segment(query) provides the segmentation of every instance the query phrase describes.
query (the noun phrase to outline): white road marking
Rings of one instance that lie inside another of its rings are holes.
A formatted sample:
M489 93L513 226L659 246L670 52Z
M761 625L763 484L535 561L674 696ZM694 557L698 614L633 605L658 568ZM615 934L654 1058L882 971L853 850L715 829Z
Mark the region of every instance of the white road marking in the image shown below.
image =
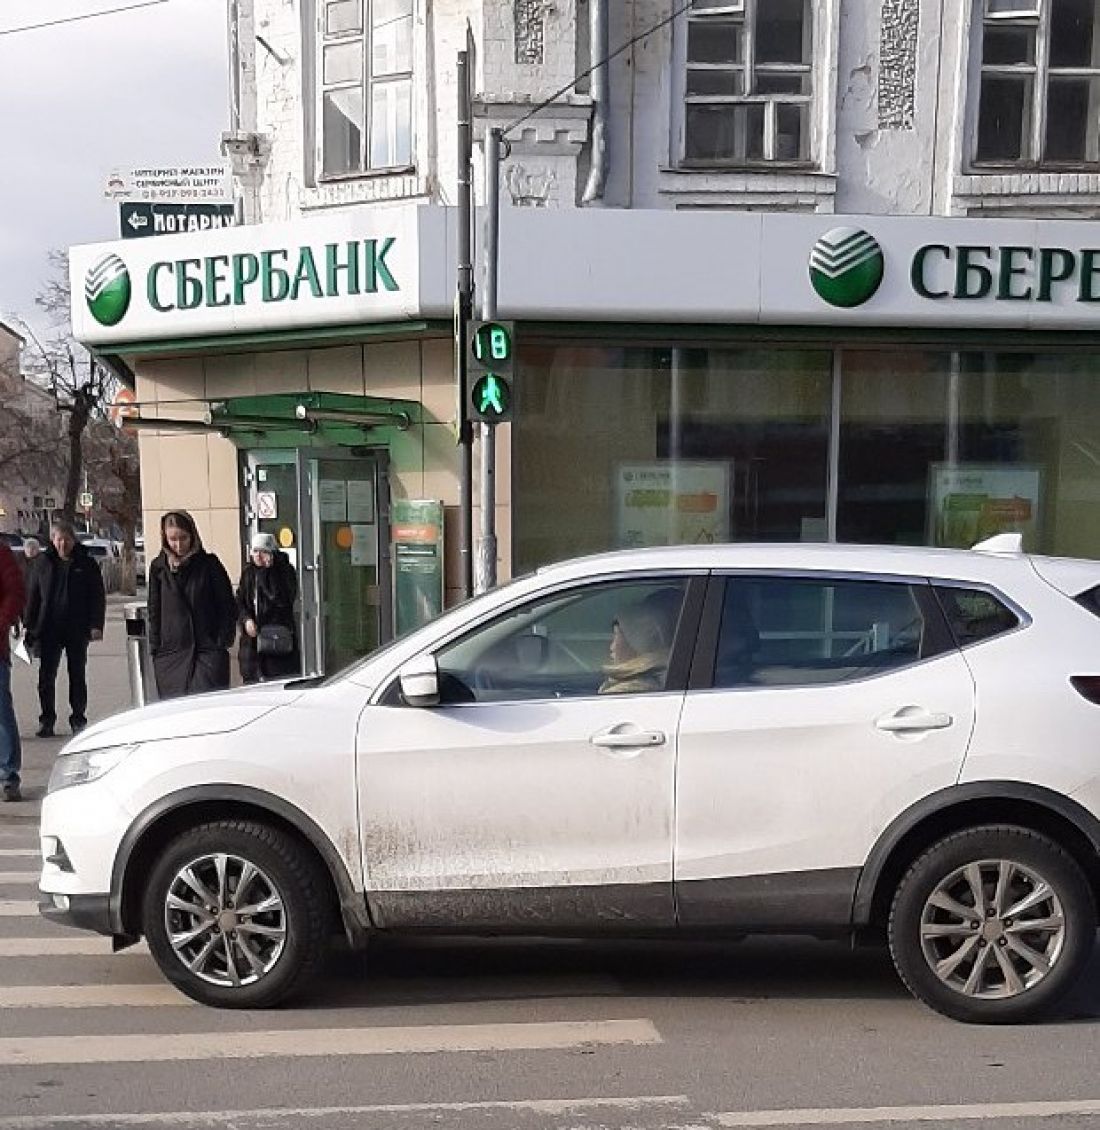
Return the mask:
M0 871L0 884L21 885L33 885L37 886L40 873L37 868L33 870L15 871Z
M0 899L0 917L39 917L37 901L28 901L6 900Z
M598 1021L513 1023L404 1027L398 1026L369 1029L314 1029L183 1034L113 1035L109 1040L95 1041L84 1036L0 1038L0 1064L7 1066L52 1064L104 1064L273 1057L339 1057L395 1054L558 1049L592 1045L651 1045L663 1042L652 1021L642 1019Z
M41 859L41 853L39 848L0 848L0 859L21 857L22 858L32 858Z
M0 986L0 1009L127 1007L151 1007L194 1006L195 1002L180 993L167 983L154 983L146 985L115 985L107 984L63 986L59 985Z
M114 956L110 939L99 935L78 933L74 931L69 937L38 937L0 938L0 958L12 958L58 956ZM148 946L142 942L121 952L128 954L148 954Z
M644 1096L617 1098L591 1098L406 1104L312 1108L263 1108L255 1110L84 1115L72 1114L48 1116L49 1125L83 1125L174 1126L231 1124L252 1120L284 1120L291 1121L376 1114L458 1113L473 1111L526 1111L549 1115L561 1115L591 1109L614 1109L628 1111L640 1111L647 1107L687 1107L690 1101L686 1095L673 1096ZM44 1115L0 1117L0 1130L41 1130Z
M914 1122L950 1122L1085 1116L1100 1114L1100 1098L1061 1101L855 1108L822 1108L728 1112L706 1116L703 1125L725 1128L742 1128L876 1124Z

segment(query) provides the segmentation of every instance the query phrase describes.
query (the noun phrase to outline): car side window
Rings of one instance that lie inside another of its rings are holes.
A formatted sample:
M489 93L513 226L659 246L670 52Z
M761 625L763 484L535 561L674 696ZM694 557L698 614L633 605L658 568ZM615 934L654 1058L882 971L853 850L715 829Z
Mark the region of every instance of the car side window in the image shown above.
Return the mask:
M501 702L625 693L653 693L665 690L671 649L686 590L685 580L671 578L590 585L547 596L499 617L443 648L436 656L443 702Z
M956 641L960 647L993 637L1016 628L1020 622L1019 617L992 593L982 590L951 586L934 586L934 590Z
M912 585L902 582L790 578L729 578L726 585L716 656L713 686L720 688L751 686L795 686L839 683L863 678L915 662L926 653L926 623Z

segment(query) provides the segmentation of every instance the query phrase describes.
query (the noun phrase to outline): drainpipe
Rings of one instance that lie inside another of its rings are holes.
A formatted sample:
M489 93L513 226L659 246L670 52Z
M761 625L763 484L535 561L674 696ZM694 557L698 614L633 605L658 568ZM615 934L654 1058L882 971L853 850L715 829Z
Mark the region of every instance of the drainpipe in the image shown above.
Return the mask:
M592 70L590 92L593 102L593 115L591 165L587 183L582 198L582 204L590 204L603 199L609 167L608 134L609 99L609 64L606 60L609 53L609 11L608 0L589 0L590 40L590 54Z

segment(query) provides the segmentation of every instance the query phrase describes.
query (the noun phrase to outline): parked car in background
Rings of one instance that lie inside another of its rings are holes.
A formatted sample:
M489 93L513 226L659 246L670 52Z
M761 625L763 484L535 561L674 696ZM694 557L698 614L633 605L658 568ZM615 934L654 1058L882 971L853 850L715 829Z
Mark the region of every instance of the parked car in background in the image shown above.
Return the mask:
M0 540L7 544L13 551L17 551L21 549L24 541L24 535L13 533L0 532Z
M479 597L324 681L296 680L158 704L97 723L69 742L55 762L41 818L43 914L132 943L144 934L163 975L193 999L223 1007L268 1007L301 990L320 966L329 938L340 927L358 945L375 932L704 937L799 933L887 942L902 981L928 1006L964 1022L1026 1022L1052 1011L1076 987L1096 945L1100 860L1100 562L1026 556L1017 535L1000 535L968 551L846 545L700 545L620 552L551 566Z

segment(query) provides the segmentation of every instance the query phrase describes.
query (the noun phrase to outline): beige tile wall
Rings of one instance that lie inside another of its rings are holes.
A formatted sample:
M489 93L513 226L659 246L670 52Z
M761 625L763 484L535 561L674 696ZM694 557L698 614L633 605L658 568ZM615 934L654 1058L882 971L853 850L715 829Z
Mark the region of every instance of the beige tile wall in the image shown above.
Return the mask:
M217 355L201 358L137 361L137 392L143 414L195 419L206 411L209 399L308 390L406 399L423 405L422 419L405 432L390 432L391 487L394 498L436 498L445 502L448 604L458 597L460 575L458 548L459 456L453 427L457 408L453 376L453 345L447 337L417 341L381 342L307 350ZM188 509L198 522L205 544L220 556L235 579L241 558L237 447L218 435L146 432L141 435L143 505L150 557L158 550L160 513L173 508ZM498 428L497 474L498 568L501 580L510 576L510 428ZM475 445L475 500L479 453Z

